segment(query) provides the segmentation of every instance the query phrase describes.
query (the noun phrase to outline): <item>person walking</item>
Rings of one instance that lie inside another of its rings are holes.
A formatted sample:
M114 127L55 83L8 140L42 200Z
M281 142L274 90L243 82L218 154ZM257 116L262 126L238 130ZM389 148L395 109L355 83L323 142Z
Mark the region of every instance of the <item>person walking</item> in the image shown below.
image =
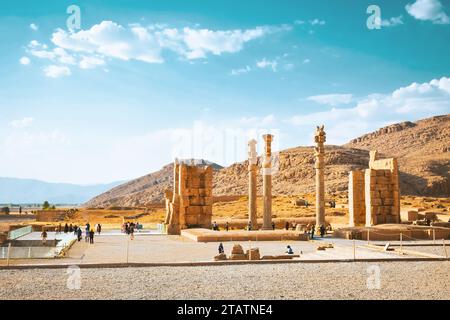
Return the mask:
M47 237L48 236L46 231L44 228L43 231L41 234L42 242L43 246L45 246L46 245Z
M226 222L225 227L226 231L229 231L229 224L230 223Z
M285 229L288 230L290 229L290 223L287 221L285 225Z
M89 236L90 244L94 244L94 238L95 234L94 229L91 229L89 233Z
M79 226L77 230L77 235L78 241L79 243L82 239L82 230Z
M134 224L131 224L129 228L130 240L134 240Z
M312 241L314 239L315 225L313 224L310 231L311 239Z
M323 238L326 232L326 229L324 225L321 225L320 228L320 234L322 238Z
M220 243L219 248L218 247L219 254L223 254L224 252L224 248L223 243Z
M272 229L275 230L276 224L275 226L275 222L272 222Z
M97 225L97 232L100 236L102 229L102 227L100 223Z
M68 233L69 229L67 222L64 227L64 233Z

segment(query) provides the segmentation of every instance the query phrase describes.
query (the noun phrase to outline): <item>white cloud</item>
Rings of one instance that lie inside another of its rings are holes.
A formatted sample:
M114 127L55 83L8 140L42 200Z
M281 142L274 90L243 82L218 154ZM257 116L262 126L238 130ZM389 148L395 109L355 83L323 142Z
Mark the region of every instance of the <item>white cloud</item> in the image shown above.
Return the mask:
M50 65L43 68L44 73L47 77L56 78L63 76L69 76L71 75L71 71L68 67L64 66L52 65Z
M256 66L261 69L270 68L275 72L277 71L278 62L275 60L271 61L266 59L267 58L263 58L262 60L256 62Z
M38 58L42 59L46 59L58 62L62 64L66 64L75 65L76 61L75 57L71 55L65 50L63 48L57 47L52 50L48 50L48 46L42 44L35 40L32 40L28 46L28 52L32 55Z
M105 61L102 59L96 57L90 56L84 56L80 62L79 63L79 67L82 69L91 69L105 64Z
M33 31L37 31L39 28L35 23L31 23L29 26Z
M294 21L294 25L303 25L308 24L312 26L322 26L326 24L326 21L324 20L318 19L320 18L316 18L308 21L302 20L296 20Z
M52 34L51 41L54 45L54 49L49 49L47 45L32 39L27 48L27 52L33 56L51 61L53 65L44 69L46 75L53 77L64 75L70 75L70 69L63 65L77 65L82 69L89 69L106 65L106 57L125 61L134 60L150 63L164 63L164 52L174 52L183 59L190 60L205 58L209 55L220 55L226 53L235 53L241 51L246 43L276 32L292 30L290 25L273 26L260 26L250 29L218 30L198 29L198 27L170 28L166 25L156 24L144 27L139 24L131 24L124 26L112 21L103 21L89 29L76 32L69 32L59 28ZM251 71L246 68L231 71L233 75Z
M25 65L29 65L31 62L29 58L25 56L23 57L21 57L19 61L21 63L19 64Z
M250 65L249 67L248 64L245 68L235 69L231 70L230 75L236 76L239 75L247 73L251 71Z
M28 127L34 122L34 118L30 117L26 117L21 119L11 121L10 124L11 127L16 128L23 128Z
M305 59L304 59L302 63L305 64L311 63L310 62L311 60L307 58Z
M427 21L431 21L435 24L450 24L450 19L448 15L444 11L442 4L437 0L417 0L412 4L407 4L405 7L406 10L410 15L419 20Z
M312 26L319 25L324 25L327 23L323 20L321 20L317 18L314 19L309 21L309 22Z
M344 143L357 136L379 128L385 125L389 122L396 122L424 118L440 114L447 114L450 109L450 78L444 77L440 79L435 79L429 82L420 84L416 83L395 90L390 94L382 94L370 95L359 101L353 108L338 108L334 107L327 111L320 112L304 115L296 115L287 120L287 123L302 127L314 124L324 124L328 127L330 143Z
M331 106L335 106L343 104L347 104L351 102L353 98L353 94L327 94L323 95L317 95L308 97L307 100L313 101L320 104L326 104Z
M188 59L194 59L205 58L208 54L219 55L226 53L234 53L242 50L245 43L262 37L269 33L281 30L273 27L260 27L244 30L221 30L215 31L207 29L195 29L188 27L180 29L157 25L145 27L135 24L125 27L111 21L104 21L87 30L83 30L73 33L68 33L60 28L52 36L52 42L57 46L74 52L93 53L123 60L136 60L151 63L160 63L164 62L162 55L163 50L173 51Z
M393 17L391 18L386 20L382 20L381 22L381 26L386 27L391 27L404 24L403 23L403 16L401 15L397 17Z

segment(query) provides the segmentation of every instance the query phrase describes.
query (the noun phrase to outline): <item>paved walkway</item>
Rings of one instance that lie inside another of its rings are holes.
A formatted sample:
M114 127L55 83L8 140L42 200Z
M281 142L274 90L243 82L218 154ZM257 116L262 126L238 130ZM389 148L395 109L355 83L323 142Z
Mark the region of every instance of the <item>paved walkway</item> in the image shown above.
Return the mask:
M55 259L11 260L10 265L23 264L112 264L135 263L177 263L210 262L217 253L218 243L198 243L180 236L175 236L144 234L138 235L132 241L127 235L113 234L104 234L95 237L95 244L86 243L84 239L80 242L76 242L69 251L67 258ZM234 243L240 243L245 250L258 247L262 255L279 255L285 253L287 245L291 245L296 255L301 253L300 261L350 260L354 258L354 242L356 259L402 259L421 258L421 256L412 254L405 255L366 248L366 241L355 241L331 238L308 241L273 241L251 242L224 242L225 251L228 256ZM334 248L319 252L316 247L326 243L334 243ZM6 265L6 260L0 260L0 265Z

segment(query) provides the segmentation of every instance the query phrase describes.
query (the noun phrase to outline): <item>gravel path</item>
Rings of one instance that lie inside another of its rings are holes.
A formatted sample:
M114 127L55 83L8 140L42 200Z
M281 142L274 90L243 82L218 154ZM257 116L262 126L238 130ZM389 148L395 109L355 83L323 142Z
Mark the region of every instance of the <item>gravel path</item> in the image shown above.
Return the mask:
M347 263L231 266L136 268L118 269L81 269L81 290L70 290L66 287L69 276L66 270L58 269L36 270L0 270L0 299L219 299L403 299L450 299L450 262L385 262L376 264L368 263ZM380 267L381 290L367 289L368 268L375 265Z

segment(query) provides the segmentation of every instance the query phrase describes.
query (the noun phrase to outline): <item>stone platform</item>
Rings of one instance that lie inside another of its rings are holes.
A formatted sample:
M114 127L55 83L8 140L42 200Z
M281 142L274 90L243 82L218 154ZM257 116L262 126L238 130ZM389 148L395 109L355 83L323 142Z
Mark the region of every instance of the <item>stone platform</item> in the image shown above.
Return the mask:
M302 232L283 230L273 230L265 231L267 230L251 231L240 230L220 231L215 231L207 229L187 229L181 231L181 236L197 242L218 242L241 241L308 241L308 236Z
M397 224L384 224L371 227L352 227L339 229L334 232L333 236L337 238L362 240L366 240L381 241L399 241L401 237L403 241L426 240L435 240L450 239L450 228L440 227Z

